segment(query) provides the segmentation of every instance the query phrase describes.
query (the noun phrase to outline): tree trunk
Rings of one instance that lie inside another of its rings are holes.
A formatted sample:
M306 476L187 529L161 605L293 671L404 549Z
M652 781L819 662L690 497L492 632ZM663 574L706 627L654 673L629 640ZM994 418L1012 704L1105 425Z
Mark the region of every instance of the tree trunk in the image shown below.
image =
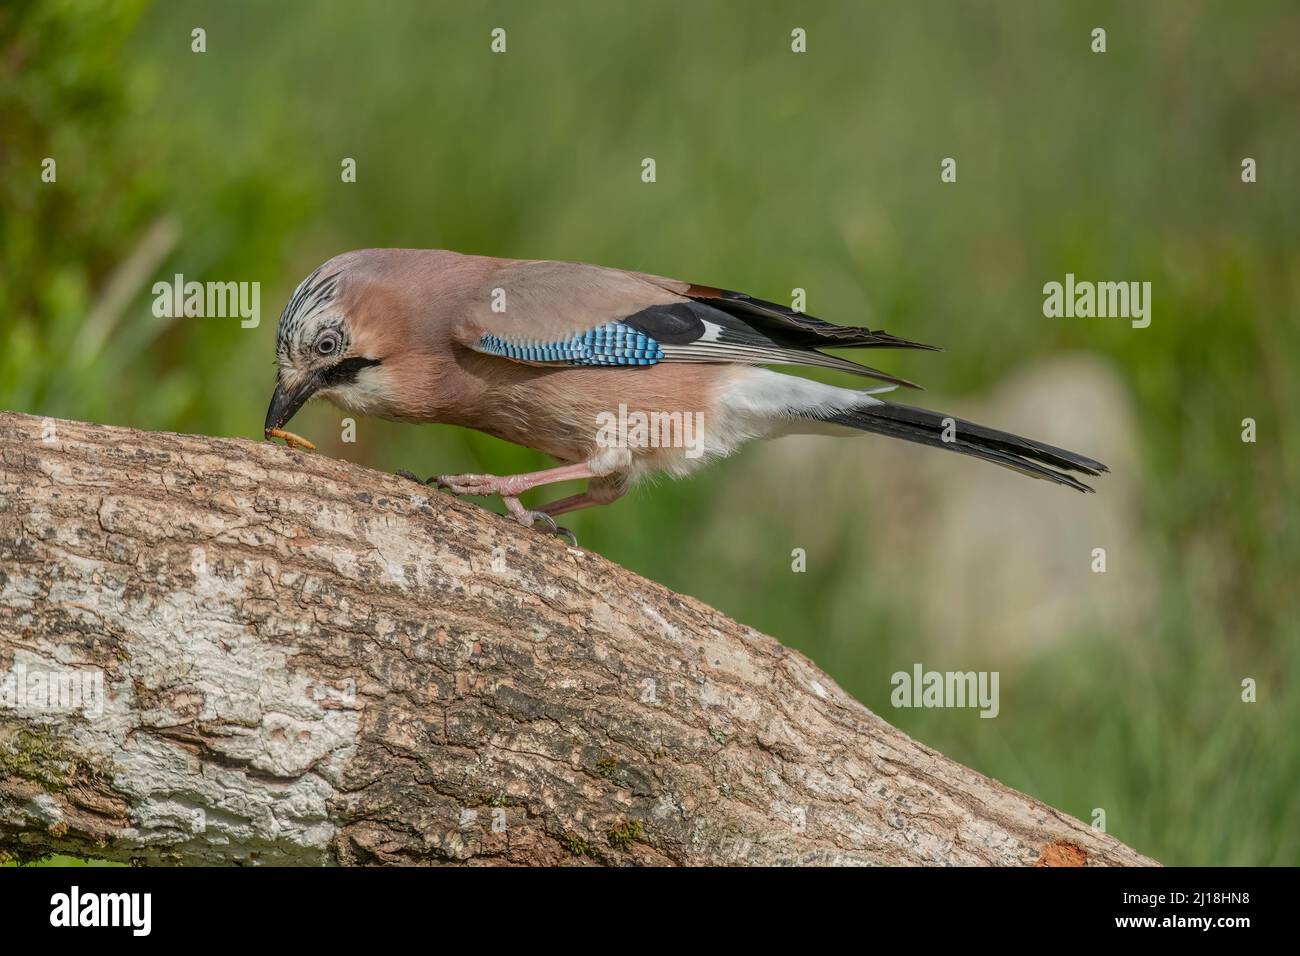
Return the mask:
M1101 832L944 758L875 717L799 653L710 609L580 550L433 490L337 460L264 443L156 433L2 413L0 434L0 852L25 858L54 852L151 863L878 864L1144 864L1152 862Z

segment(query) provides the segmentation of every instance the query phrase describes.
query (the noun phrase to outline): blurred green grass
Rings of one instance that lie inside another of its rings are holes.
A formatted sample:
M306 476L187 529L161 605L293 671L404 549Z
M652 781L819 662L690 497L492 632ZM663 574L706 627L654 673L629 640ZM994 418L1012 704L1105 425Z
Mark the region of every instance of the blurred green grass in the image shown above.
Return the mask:
M890 709L888 676L928 646L906 597L873 583L862 542L880 505L866 495L835 505L843 527L806 575L789 573L790 541L761 531L766 511L829 508L816 493L752 502L760 548L738 548L706 518L721 497L743 493L743 455L684 483L663 483L571 522L584 545L802 649L869 706L943 753L1085 819L1103 805L1112 834L1169 864L1300 862L1299 619L1300 346L1297 165L1300 9L1290 3L776 3L386 3L371 5L242 2L12 3L0 12L0 324L0 405L22 411L156 428L257 438L271 383L275 315L302 275L336 252L366 246L448 247L471 253L594 261L735 288L784 302L795 285L809 290L808 312L946 346L945 355L890 355L890 369L928 385L932 401L984 391L1019 368L1057 353L1085 350L1113 364L1132 393L1141 437L1143 538L1157 566L1156 629L1146 634L1087 634L1004 675L1002 718L983 722L961 712ZM509 472L543 466L540 456L464 430L360 421L357 444L342 444L335 410L311 406L294 424L327 452L388 470ZM1041 286L1066 274L1153 282L1153 326L1137 333L1121 321L1043 319ZM148 285L179 272L191 278L262 282L262 326L244 331L234 319L154 320ZM151 233L175 223L179 237L121 310L105 309L105 291ZM1234 705L1238 674L1260 680L1260 704ZM85 317L114 315L104 345L85 342ZM958 184L939 184L939 159L958 158ZM42 157L58 157L58 184L38 182ZM1259 160L1259 183L1239 182L1241 157ZM507 54L488 53L489 30L507 28ZM1259 444L1240 443L1240 419L1259 421ZM1107 27L1108 53L1089 52L1089 30ZM792 27L807 29L809 53L789 53ZM357 159L358 182L340 183L341 158ZM656 158L658 182L640 183L642 157ZM207 53L190 52L193 27L207 29Z

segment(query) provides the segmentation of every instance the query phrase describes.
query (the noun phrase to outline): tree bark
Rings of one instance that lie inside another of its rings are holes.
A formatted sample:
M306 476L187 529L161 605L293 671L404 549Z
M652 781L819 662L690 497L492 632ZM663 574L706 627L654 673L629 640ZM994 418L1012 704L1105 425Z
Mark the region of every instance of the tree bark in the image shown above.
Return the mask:
M25 858L54 852L153 863L790 864L1147 864L1153 862L1101 832L943 757L871 714L803 656L768 637L579 549L407 480L272 444L140 431L4 413L0 415L0 826L0 852Z

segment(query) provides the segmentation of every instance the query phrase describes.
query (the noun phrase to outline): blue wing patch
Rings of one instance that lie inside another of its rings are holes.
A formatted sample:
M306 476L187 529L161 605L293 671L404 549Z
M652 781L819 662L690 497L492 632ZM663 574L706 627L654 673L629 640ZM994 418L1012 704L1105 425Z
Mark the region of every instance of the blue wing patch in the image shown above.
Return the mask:
M663 349L655 339L621 322L611 322L560 342L516 341L489 334L482 336L478 344L481 351L523 362L558 363L579 366L647 366L656 364L664 359Z

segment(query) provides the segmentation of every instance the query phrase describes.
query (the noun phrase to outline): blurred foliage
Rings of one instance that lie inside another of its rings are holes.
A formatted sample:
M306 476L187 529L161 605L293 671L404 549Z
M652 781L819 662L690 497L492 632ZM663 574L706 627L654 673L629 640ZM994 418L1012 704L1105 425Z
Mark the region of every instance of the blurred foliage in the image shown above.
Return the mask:
M26 412L256 438L272 382L274 316L302 275L337 251L368 246L448 247L471 253L594 261L735 288L782 301L796 285L810 290L809 312L947 346L946 355L891 355L890 369L928 384L933 402L986 389L1021 367L1056 352L1085 350L1114 364L1139 412L1143 533L1159 566L1158 629L1145 634L1086 634L1003 678L1003 717L888 708L888 674L918 658L912 601L874 583L862 544L880 507L867 496L833 504L843 530L807 575L789 573L790 540L762 537L765 512L832 509L812 488L752 504L757 530L732 537L707 520L713 502L746 493L743 454L686 483L664 483L570 522L585 545L803 649L859 698L938 750L1084 819L1106 806L1111 833L1167 863L1296 863L1300 858L1299 625L1300 346L1297 167L1300 9L1292 3L783 3L386 3L370 5L235 2L101 3L55 0L0 7L0 404ZM467 431L362 421L356 445L339 442L337 412L313 405L293 425L331 454L421 473L539 468L540 456ZM1043 320L1041 287L1065 275L1153 282L1154 323L1139 333L1120 320ZM189 278L262 282L262 326L245 331L235 319L154 319L148 287L179 272ZM1260 704L1234 706L1240 674L1260 680ZM958 186L938 183L942 156L958 157ZM1241 157L1259 160L1259 183L1240 183ZM508 54L489 53L489 30L507 28ZM1090 53L1089 30L1107 27L1109 52ZM791 27L807 29L809 53L790 54ZM658 183L639 182L642 157L656 157ZM1259 443L1240 442L1240 420L1259 421ZM39 181L45 156L58 158L58 183ZM357 159L358 182L340 182L342 158ZM193 28L206 29L207 53L190 52Z

